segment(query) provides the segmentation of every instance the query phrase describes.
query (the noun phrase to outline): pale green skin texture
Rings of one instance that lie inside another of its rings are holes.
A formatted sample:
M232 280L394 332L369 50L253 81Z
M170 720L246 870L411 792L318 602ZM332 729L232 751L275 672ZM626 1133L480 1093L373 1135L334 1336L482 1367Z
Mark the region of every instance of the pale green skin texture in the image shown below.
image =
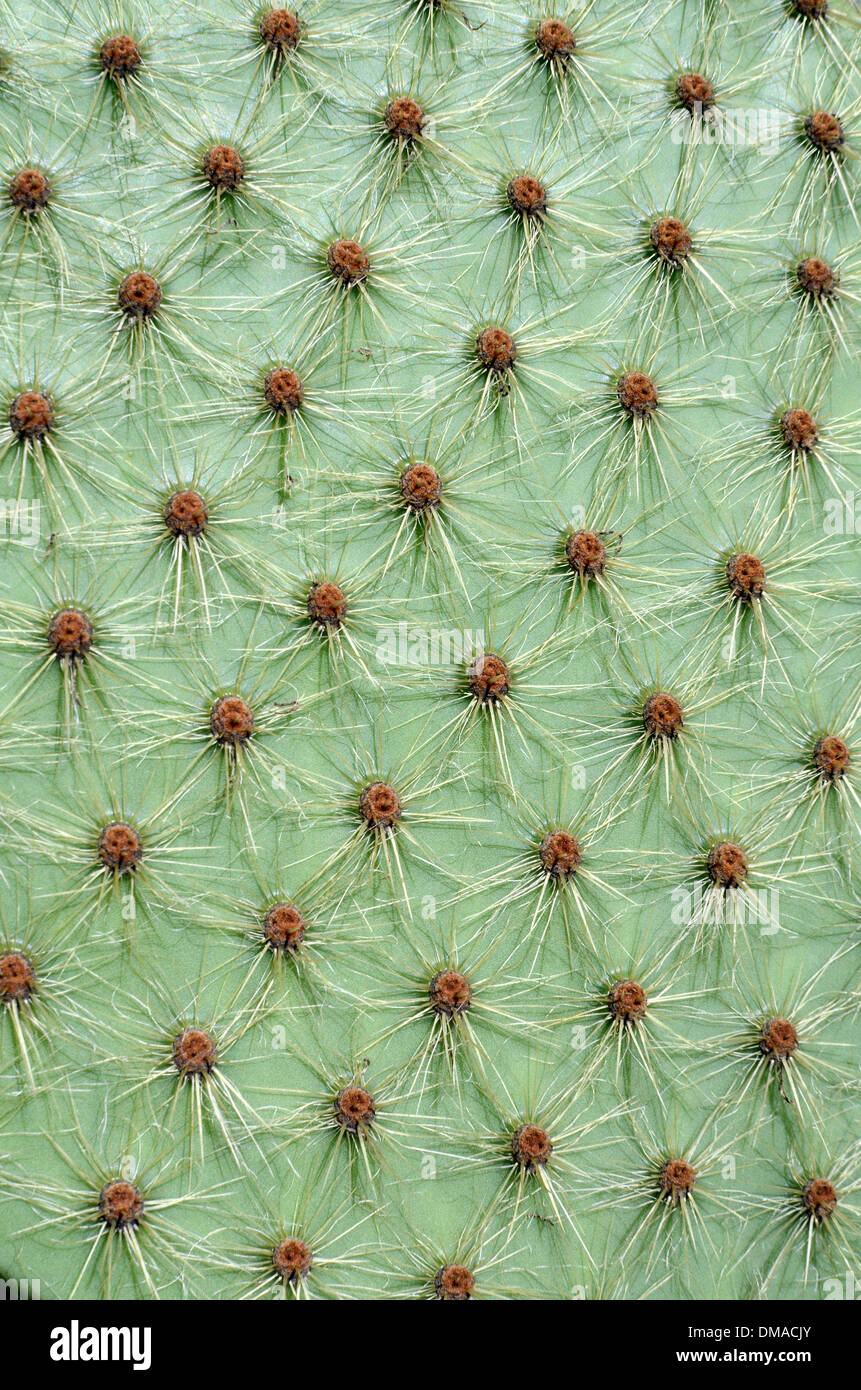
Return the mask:
M489 1207L500 1187L500 1169L477 1164L469 1174L448 1174L445 1156L436 1159L436 1177L428 1178L423 1153L442 1147L413 1118L405 1123L406 1150L388 1152L390 1167L382 1188L385 1216L376 1235L368 1226L369 1267L355 1277L351 1292L360 1298L411 1287L408 1283L392 1284L386 1270L409 1268L404 1252L414 1244L416 1231L452 1250L459 1231ZM598 1271L586 1269L577 1240L568 1232L520 1216L511 1245L518 1253L492 1287L517 1297L634 1297L659 1280L659 1274L646 1281L634 1260L623 1270L618 1257L635 1218L630 1211L594 1211L583 1198L577 1200L576 1212L585 1241L593 1251ZM145 1103L130 1099L121 1068L97 1060L88 1068L61 1058L42 1094L12 1105L0 1129L0 1150L29 1173L44 1175L46 1182L79 1186L44 1138L48 1130L74 1152L74 1137L66 1133L74 1122L67 1081L82 1128L98 1148L97 1127L107 1105L118 1136L133 1113L144 1117L145 1147L152 1139ZM220 970L219 978L235 989L243 979L248 960L231 940L198 927L178 931L168 915L157 910L152 921L140 920L135 936L137 981L164 974L173 979L195 981L203 971ZM725 1217L713 1210L707 1217L713 1249L706 1243L679 1276L653 1292L652 1297L751 1297L763 1259L756 1249L733 1268L733 1257L752 1242L765 1220L759 1212ZM77 1278L83 1259L85 1232L61 1227L22 1233L28 1222L26 1203L3 1200L0 1206L0 1272L21 1278L41 1278L44 1296L65 1297ZM822 873L822 895L816 899L793 897L791 877L784 888L785 913L789 929L778 947L768 937L761 950L775 953L774 969L782 980L806 979L850 928L850 912L841 910L834 899L847 900L846 888L830 869ZM491 797L492 781L487 758L479 759L468 787L451 787L442 795L446 806L473 806L472 815L487 814L492 825L443 827L427 834L428 857L462 875L489 869L498 859L497 830L517 834L517 822ZM256 1104L288 1107L292 1101L279 1101L278 1090L314 1084L305 1066L278 1050L276 1028L282 1024L301 1041L306 1030L303 1015L291 1006L304 998L295 978L285 982L280 1004L241 1042L237 1056L252 1059L239 1069L244 1093ZM109 1030L123 1023L112 995L115 985L141 991L131 975L129 952L120 948L120 923L115 908L102 913L91 933L69 921L82 961L90 963L99 978L90 984L92 1007L104 1029L95 1036L96 1057L120 1051ZM668 817L661 805L645 820L636 809L609 831L607 846L635 850L631 895L635 904L617 927L622 942L657 938L668 941L667 896L659 890L647 893L637 881L652 848L666 845ZM775 1099L765 1104L765 1120L755 1140L741 1137L760 1111L752 1096L727 1123L737 1126L738 1189L749 1195L775 1191L780 1183L781 1161L794 1126ZM529 1045L529 1023L503 1040L491 1038L494 1063L506 1078L513 1096L541 1089L555 1073L561 1087L565 1084L567 1048L564 1027L552 1034L556 1047ZM342 1056L364 1057L368 1038L381 1028L373 1008L358 1011L353 1000L334 993L327 995L318 1033L307 1032L313 1052L338 1067ZM201 1234L230 1224L241 1231L243 1217L253 1199L252 1177L257 1173L263 1192L275 1191L248 1139L240 1142L244 1161L239 1180L226 1193L214 1192L203 1207L173 1212L186 1235ZM764 329L753 309L749 320L744 313L722 334L714 359L701 368L715 382L737 371L740 392L746 391L749 338L757 334L756 350L764 363L777 346L786 318ZM742 177L731 190L714 175L703 213L712 226L740 224L770 197L780 172L771 167L755 187L746 186ZM722 1076L708 1083L692 1078L672 1089L673 1075L663 1076L676 1129L680 1136L695 1135L728 1088ZM35 768L20 767L4 779L4 799L25 806L40 798L49 803L75 784L76 773L69 759ZM306 842L288 817L281 816L275 791L266 803L258 796L252 801L260 861L277 854L284 863L303 853ZM422 308L402 315L387 310L388 345L373 345L378 358L387 352L396 365L392 375L399 397L407 402L425 372L421 364L406 360L406 347L422 316ZM194 1257L180 1276L180 1251L173 1266L169 1258L158 1261L158 1284L163 1296L181 1296L183 1276L193 1294L226 1298L239 1282ZM327 190L349 173L333 139L321 145L312 128L298 137L299 146L309 153L308 206L330 207ZM493 30L459 33L457 51L463 74L461 91L476 92L488 85ZM325 536L327 491L325 480L297 490L288 506L287 531L262 531L269 556L289 543L289 508L317 508L304 523L304 535ZM426 697L406 691L381 717L387 757L393 762L408 747L414 731L394 728L409 719L422 723ZM827 1142L837 1151L858 1126L857 1090L836 1087L822 1105ZM587 325L606 302L607 277L592 286L587 272L550 303L574 302L564 320L566 328ZM236 877L222 889L248 898L255 894L254 880L236 852L241 828L230 829L220 814L214 823L215 863L234 863ZM558 667L548 681L583 683L601 673L613 659L611 646L586 630L576 648L576 671L565 676ZM31 870L8 862L3 863L24 904L34 903L43 892L62 888L64 875L36 860ZM372 425L385 434L390 399L378 391L376 359L351 361L348 382L378 414ZM151 778L162 794L182 781L187 751L169 755L155 770L129 762L126 783L131 796ZM801 1296L823 1297L822 1280L844 1274L842 1261L822 1257L805 1289L801 1282L803 1263L795 1252L786 1264L786 1280L777 1287ZM152 248L157 244L146 215L147 205L158 201L158 189L146 190L134 169L118 205ZM262 249L249 252L243 263L241 281L232 282L226 293L250 299L272 287L272 275L265 240ZM682 449L698 430L714 445L733 416L732 403L718 402L686 413ZM447 284L448 247L452 240L482 244L488 225L476 221L468 230L443 228L439 253L429 270L428 301ZM375 40L357 44L339 81L348 87L352 71L371 84L380 80L385 43ZM598 1160L594 1181L596 1193L602 1193L601 1163L615 1172L633 1173L638 1164L630 1126L619 1130L610 1125L606 1133L623 1133L623 1141ZM380 889L376 914L394 937L367 959L371 974L400 964L397 918L386 908L386 890ZM452 1115L455 1128L469 1129L471 1115L486 1123L484 1105L470 1082L462 1088L464 1118L458 1118L458 1101L451 1087L442 1087L439 1112ZM743 734L731 736L727 769L715 773L715 787L735 795L749 771ZM404 1064L423 1025L415 1025L374 1050L373 1061L379 1073ZM9 593L44 564L44 546L10 554L1 583ZM450 893L449 881L428 862L414 869L411 898L418 904L431 895L443 903ZM709 517L714 507L704 489L680 487L661 515ZM222 633L201 640L208 657L241 647L248 629L247 615L227 619ZM161 405L150 382L148 432L156 448L165 441L164 413L178 417L176 389L168 390ZM209 1190L226 1177L237 1176L229 1162L222 1165L209 1144L204 1162L197 1161L190 1185L196 1190ZM333 431L323 464L348 471L362 445L358 431L352 436ZM422 594L418 583L402 588L418 621L451 627L434 595ZM337 722L341 705L329 697L314 709L320 724L330 729L332 746L347 758L352 744L350 731L339 732ZM859 1039L857 1009L846 1008L829 1035L847 1044L845 1058L850 1068L857 1066ZM122 479L122 446L140 447L134 418L124 418L122 400L107 406L118 441L117 478ZM304 1190L279 1157L281 1142L264 1133L259 1141L271 1160L289 1209L290 1195ZM83 120L90 98L71 60L64 68L69 97L65 120ZM93 708L88 713L98 737L107 737L107 764L130 746L131 730L119 732ZM55 683L47 679L27 705L28 716L49 728L56 715ZM537 770L554 761L538 754L538 763L512 742L512 771L519 786L539 785ZM525 135L535 130L541 106L537 94L520 92L508 113ZM255 500L262 513L276 502L277 461L272 447L261 450L259 465L266 481ZM832 413L852 409L851 366L845 356L833 371ZM724 983L705 961L694 961L680 974L679 990L719 987ZM502 493L503 510L513 532L529 523L530 507L522 492L512 486ZM492 605L500 633L522 613L522 601L507 599L505 582L492 586ZM533 455L549 496L556 497L557 449L564 447L564 437L551 448L537 447ZM235 435L217 422L208 426L206 438L226 475ZM290 1146L289 1154L305 1181L322 1146L318 1135ZM92 158L106 152L112 116L105 111L90 127L84 148ZM337 957L333 972L340 986L360 994L366 985L348 953ZM739 730L755 711L755 702L736 696L722 708L722 722ZM7 321L17 326L16 305L32 296L33 266L23 266L6 312ZM162 638L137 661L166 679L172 647ZM586 495L594 464L589 462L575 479L566 481L560 505L567 508ZM104 573L97 545L75 549L68 549L81 575ZM798 688L803 686L810 664L790 643L780 650ZM479 130L464 137L463 150L491 162L496 146ZM47 312L26 315L27 334L36 346L50 343ZM650 1087L634 1092L644 1106L648 1126L660 1135L664 1123ZM635 70L640 46L635 36L621 47L616 83ZM611 1062L605 1069L592 1109L610 1108L616 1101ZM303 737L296 758L308 770L326 768L312 738ZM569 969L561 941L556 941L545 958L544 970L549 974ZM462 560L470 589L480 593L488 577L468 554ZM214 325L225 354L240 359L229 319ZM113 552L117 595L130 595L136 590L122 576L125 559L121 550ZM15 691L16 659L4 653L0 667L3 691ZM687 651L688 636L664 634L661 655L669 664L674 650ZM724 38L723 50L745 54L745 25L740 19L738 30ZM618 134L621 167L634 167L638 136L634 131L633 148L626 151L627 134ZM818 683L823 699L840 689L840 670L832 668ZM264 618L257 633L260 640L278 641L279 621L270 615ZM246 343L253 343L261 319L251 312L239 320ZM349 1196L345 1165L336 1164L332 1198ZM703 1038L716 1031L706 1017L679 1027ZM403 1107L422 1116L434 1114L437 1104L427 1096ZM354 563L372 552L368 541L357 536L347 552ZM150 1092L155 1116L167 1105L169 1082ZM156 581L153 570L135 580L141 596L153 597ZM13 1096L20 1079L11 1057L3 1057L4 1075L13 1078L5 1093ZM190 1182L178 1165L166 1192L179 1195ZM111 1293L122 1298L140 1292L140 1287L118 1277ZM80 1292L104 1297L105 1289L95 1273L83 1283ZM147 707L148 693L131 678L130 703ZM403 202L418 213L427 205L409 184ZM556 752L569 764L579 761L576 746L559 743ZM234 582L233 593L253 601L258 593L253 584ZM145 170L149 136L145 129L135 143ZM176 433L185 440L194 439L187 409ZM75 327L74 307L64 308L59 321L68 331ZM835 989L852 975L846 962L830 981ZM485 445L478 436L476 454L494 449L492 430L487 426ZM358 902L367 909L375 900L366 885L358 889ZM242 81L229 85L231 109L237 110ZM215 774L200 786L212 798L204 805L215 805ZM670 557L672 536L685 537L678 526L662 534ZM201 823L194 832L201 845L209 843L210 829ZM28 14L21 12L15 25L20 36L28 33ZM337 831L323 830L325 846L337 845ZM92 192L93 201L103 213L117 212ZM580 986L585 972L585 955L582 970L571 971L572 984ZM90 334L77 353L93 350L97 337ZM481 746L475 737L465 751L475 760ZM104 174L111 187L123 187L114 170ZM575 714L576 694L558 697ZM125 1151L120 1136L109 1146L117 1157ZM289 761L291 744L289 733L279 740ZM479 602L473 618L462 621L475 626L484 610ZM553 629L551 619L535 634L544 637ZM547 1211L529 1199L523 1211ZM676 150L668 150L666 168L671 172ZM475 951L478 955L491 943L480 937ZM218 97L218 84L210 75L212 101ZM612 194L605 199L608 218L612 222ZM747 284L754 304L762 290ZM574 1054L572 1075L577 1076L581 1060ZM516 932L518 919L515 908L509 930ZM666 32L676 34L678 12ZM351 1277L348 1272L341 1288L351 1291ZM278 309L269 317L272 328L278 325ZM441 909L440 918L448 924L452 913ZM674 343L668 360L674 362L679 349ZM748 4L744 14L757 12L762 7ZM68 246L73 265L79 248ZM738 283L751 280L743 267ZM776 79L773 95L785 95ZM662 186L657 169L653 171L655 185ZM368 7L359 5L356 14L365 15ZM176 1147L180 1154L184 1140L180 1134ZM732 1181L720 1190L733 1193ZM340 553L337 538L331 550ZM122 517L121 499L115 515ZM353 8L344 0L339 9Z

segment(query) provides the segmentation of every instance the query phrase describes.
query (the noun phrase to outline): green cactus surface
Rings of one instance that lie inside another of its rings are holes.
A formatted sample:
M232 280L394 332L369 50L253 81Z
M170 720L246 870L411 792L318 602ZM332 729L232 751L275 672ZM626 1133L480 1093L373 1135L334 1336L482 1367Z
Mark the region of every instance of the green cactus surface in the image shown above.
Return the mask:
M0 1274L56 1299L829 1299L861 1279L859 880L861 705L857 657L861 316L859 7L850 0L591 0L549 9L520 0L300 0L284 10L237 0L0 0Z

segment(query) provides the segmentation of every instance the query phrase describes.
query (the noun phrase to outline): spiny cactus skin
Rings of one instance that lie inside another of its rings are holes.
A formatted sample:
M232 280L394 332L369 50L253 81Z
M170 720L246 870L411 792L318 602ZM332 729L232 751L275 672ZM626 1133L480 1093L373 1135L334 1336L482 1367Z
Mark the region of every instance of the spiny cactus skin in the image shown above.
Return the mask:
M0 1268L56 1297L591 1298L822 1297L858 1268L858 846L861 709L854 652L861 417L858 410L857 66L858 13L849 4L613 4L549 11L512 0L301 0L286 9L228 0L68 0L55 6L0 4L0 366L3 484L0 997Z

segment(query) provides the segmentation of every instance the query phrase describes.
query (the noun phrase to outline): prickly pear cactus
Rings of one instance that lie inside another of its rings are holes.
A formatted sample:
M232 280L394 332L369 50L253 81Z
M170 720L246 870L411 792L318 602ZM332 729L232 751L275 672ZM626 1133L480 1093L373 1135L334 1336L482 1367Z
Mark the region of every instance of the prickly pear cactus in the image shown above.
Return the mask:
M1 509L0 1273L55 1298L841 1298L859 1271L858 827L861 720L857 667L858 320L859 10L848 0L520 3L516 0L301 0L283 9L236 0L66 0L2 5L0 44Z

